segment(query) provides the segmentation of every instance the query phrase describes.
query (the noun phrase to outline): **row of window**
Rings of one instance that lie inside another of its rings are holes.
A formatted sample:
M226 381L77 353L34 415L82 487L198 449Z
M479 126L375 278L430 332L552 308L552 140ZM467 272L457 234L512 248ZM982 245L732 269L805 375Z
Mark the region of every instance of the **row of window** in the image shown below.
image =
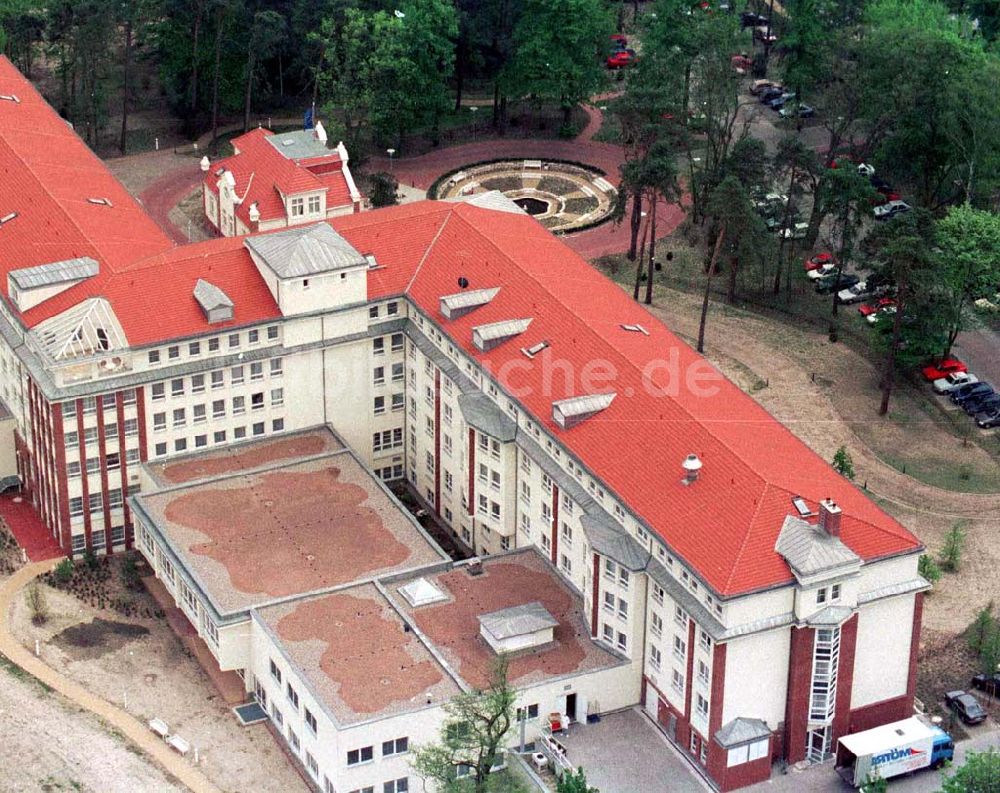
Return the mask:
M266 422L262 421L253 423L249 428L250 436L263 436L266 432ZM212 442L215 445L228 443L228 435L226 430L217 430L212 435ZM242 440L248 437L248 427L244 426L239 426L232 429L232 437L234 441ZM188 438L178 438L173 441L173 452L183 452L189 450ZM194 436L193 441L193 448L204 448L208 446L208 433ZM154 448L154 454L158 457L166 456L170 447L167 442L158 442ZM276 418L271 421L271 432L275 433L282 432L285 427L283 418Z
M390 335L390 348L392 352L398 352L404 350L404 337L403 333L395 333ZM376 355L384 354L386 351L385 336L373 338L373 353Z
M398 301L391 301L386 304L385 309L386 316L392 317L399 315L399 305ZM369 306L369 317L373 319L380 317L380 307L377 303L373 305Z
M223 337L217 336L209 339L189 342L186 346L187 357L198 357L205 348L209 353L221 351ZM229 350L239 349L244 340L244 334L236 332L225 335L226 345ZM262 342L261 331L256 328L245 332L245 344L252 346ZM181 358L182 345L178 344L165 348L166 360L175 361ZM159 365L163 359L161 349L152 349L147 352L148 361L151 366ZM277 341L279 336L279 329L277 325L273 325L266 328L265 335L267 341Z
M119 488L109 488L107 492L109 508L114 509L122 508L124 504L123 490ZM91 514L103 511L103 496L101 492L88 494L86 508ZM84 500L82 496L70 498L68 502L70 517L82 517L84 513ZM129 487L129 496L137 492L138 487Z
M191 412L192 424L198 424L206 422L208 418L208 406L205 402L192 406ZM174 408L171 414L172 428L181 428L187 426L187 407ZM231 414L234 416L246 414L247 402L245 395L231 397ZM227 402L223 399L211 402L212 419L222 419L227 417ZM265 393L261 391L250 394L250 411L264 410L265 406ZM167 427L167 412L155 412L153 416L153 431L158 432L165 431ZM282 407L284 403L282 387L270 390L270 407Z
M137 437L139 433L138 420L133 418L124 420L123 428L125 437ZM84 431L83 439L86 444L97 444L99 440L99 427L86 427ZM80 443L80 437L78 431L74 430L65 432L64 437L65 443L68 448L77 448ZM118 423L109 423L104 425L105 438L109 440L118 438Z
M248 373L251 382L264 380L265 374L265 361L258 361L245 365L232 366L229 370L229 384L235 386L244 384ZM179 398L185 396L187 381L190 380L190 394L198 394L206 392L206 375L202 373L193 375L188 378L181 377L170 379L170 397ZM225 370L220 369L209 373L211 390L217 390L226 386ZM167 395L167 382L157 382L150 386L151 399L155 402L164 400ZM271 378L283 376L283 358L270 359L267 366L267 371Z
M102 530L95 530L91 536L91 547L95 552L105 550L107 543L106 532ZM126 540L126 528L123 524L111 527L111 540L113 546L125 545ZM86 548L86 537L85 533L81 533L72 535L71 548L74 554L83 552Z
M102 395L98 397L92 396L81 398L83 416L96 414L99 405L104 410L114 410L117 406L116 393ZM77 418L77 401L68 401L61 403L63 418ZM136 392L132 388L121 392L124 406L136 404Z
M121 466L121 457L119 452L110 452L105 455L106 467L108 471L120 470ZM67 474L69 478L77 478L81 476L81 463L77 460L67 461ZM91 474L100 473L100 458L95 456L86 458L86 473ZM126 449L125 460L127 464L137 464L140 460L140 452L138 448Z

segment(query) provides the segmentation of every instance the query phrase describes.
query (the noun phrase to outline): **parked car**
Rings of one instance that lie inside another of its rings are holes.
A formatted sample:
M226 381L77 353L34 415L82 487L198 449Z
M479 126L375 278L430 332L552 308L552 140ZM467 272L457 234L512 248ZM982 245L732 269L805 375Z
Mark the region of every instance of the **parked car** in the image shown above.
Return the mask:
M971 681L971 687L984 691L993 696L1000 696L1000 672L989 674L978 674L973 677Z
M607 68L611 69L615 69L627 67L633 65L637 59L635 51L631 49L619 50L608 56L606 63Z
M963 722L969 725L979 724L987 718L987 714L975 697L961 690L957 690L945 693L945 702L959 717Z
M818 268L825 264L835 264L836 262L835 257L830 252L821 252L809 258L804 261L804 267L806 272L809 272Z
M780 110L786 103L795 99L797 95L793 92L785 92L764 102L764 104L774 110Z
M773 87L762 90L758 95L760 103L764 104L784 94L785 90L783 86L779 85L774 85Z
M857 275L846 273L842 273L838 276L834 275L821 279L816 282L815 289L818 294L830 294L854 285L860 280Z
M752 67L752 60L747 56L743 54L733 54L730 60L733 70L738 74L743 75L749 72Z
M867 299L872 293L867 280L862 280L852 286L838 292L837 297L838 302L844 304L852 304Z
M797 240L805 238L809 228L809 224L806 222L798 222L791 226L784 228L781 232L781 236L787 239Z
M628 42L627 37L623 34L619 33L615 33L610 35L610 40L613 46L617 48L622 49L626 47Z
M803 104L798 104L793 107L786 104L779 111L779 115L784 118L791 118L796 117L804 119L815 117L815 109L809 105Z
M836 274L837 266L834 262L829 262L807 272L806 274L809 279L813 281L818 281Z
M946 394L961 386L978 382L978 377L974 374L962 371L963 372L952 372L945 377L934 380L932 384L933 390L937 393L942 394Z
M758 211L771 211L784 209L787 205L789 200L787 195L775 193L768 193L761 198L755 201L755 206Z
M758 79L753 81L749 90L752 95L759 96L764 92L768 90L776 90L783 93L783 88L780 84L768 79Z
M990 413L995 409L1000 408L1000 394L993 392L984 392L973 396L961 403L961 406L966 413L971 416L975 416L981 413Z
M747 11L740 13L740 21L743 28L763 26L766 27L768 23L768 19L766 16Z
M983 429L987 429L1000 427L1000 407L992 411L979 413L974 416L977 426Z
M925 379L931 381L943 378L949 374L955 372L967 372L967 366L957 358L945 358L927 365L921 370Z
M879 310L874 313L870 314L865 317L866 321L871 325L876 325L880 320L883 317L894 315L897 311L897 306L894 300L892 303ZM905 344L905 339L904 341L900 344Z
M991 385L983 381L977 383L964 385L957 388L950 393L950 397L953 402L960 406L969 399L982 394L992 393L993 389Z
M858 311L862 316L867 318L882 311L891 307L895 307L896 303L896 299L889 297L881 297L877 299L859 306Z
M902 200L891 200L874 208L873 213L876 220L888 220L897 215L910 211L912 207Z

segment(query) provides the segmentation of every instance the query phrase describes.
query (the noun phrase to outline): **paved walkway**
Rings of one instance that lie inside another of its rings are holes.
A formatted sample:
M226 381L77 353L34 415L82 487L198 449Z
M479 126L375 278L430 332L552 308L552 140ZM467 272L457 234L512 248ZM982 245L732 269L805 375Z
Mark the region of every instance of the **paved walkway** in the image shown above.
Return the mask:
M0 516L10 530L19 545L26 553L28 559L33 562L38 562L61 558L66 555L41 521L29 499L15 494L6 494L0 497Z
M74 681L54 670L22 646L10 632L8 621L12 603L26 585L55 566L55 560L34 563L23 567L0 585L0 652L12 662L80 707L91 712L108 725L119 732L180 782L197 793L221 793L189 760L177 754L142 723L126 712L96 696Z
M605 716L599 723L573 725L567 735L557 738L567 747L567 759L575 766L584 767L588 782L603 793L702 793L711 790L651 722L636 707Z

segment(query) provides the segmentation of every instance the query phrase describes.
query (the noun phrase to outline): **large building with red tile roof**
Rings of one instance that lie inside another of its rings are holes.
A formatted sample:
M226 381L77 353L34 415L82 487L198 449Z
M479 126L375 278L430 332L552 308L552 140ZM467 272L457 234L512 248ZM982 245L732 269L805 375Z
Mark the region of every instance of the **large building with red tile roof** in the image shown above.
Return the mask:
M314 129L277 133L259 127L232 140L233 155L213 163L203 160L206 175L203 185L203 200L205 215L211 225L225 237L294 226L361 211L362 199L349 168L349 155L343 143L328 149L326 134L320 123Z
M0 60L0 159L19 191L0 196L2 398L16 419L17 474L52 534L69 554L133 547L140 467L326 424L383 480L405 482L426 511L471 552L487 557L533 545L580 598L592 640L635 664L635 701L713 784L725 791L768 777L772 760L823 760L841 735L908 715L912 707L923 593L929 587L916 571L921 542L662 324L502 195L494 193L345 215L288 229L174 247L6 60ZM58 191L50 186L47 160L21 136L29 128L60 146ZM208 600L194 620L209 644L218 614Z

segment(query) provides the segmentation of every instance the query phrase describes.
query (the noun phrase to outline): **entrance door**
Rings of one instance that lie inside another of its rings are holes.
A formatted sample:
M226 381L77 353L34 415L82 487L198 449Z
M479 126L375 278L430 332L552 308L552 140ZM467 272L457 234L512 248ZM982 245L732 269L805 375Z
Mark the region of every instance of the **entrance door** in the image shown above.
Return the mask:
M565 696L565 710L564 712L568 719L575 721L577 721L577 693L572 693Z
M827 726L810 729L807 736L807 758L812 762L821 762L829 756L831 745L831 726Z

